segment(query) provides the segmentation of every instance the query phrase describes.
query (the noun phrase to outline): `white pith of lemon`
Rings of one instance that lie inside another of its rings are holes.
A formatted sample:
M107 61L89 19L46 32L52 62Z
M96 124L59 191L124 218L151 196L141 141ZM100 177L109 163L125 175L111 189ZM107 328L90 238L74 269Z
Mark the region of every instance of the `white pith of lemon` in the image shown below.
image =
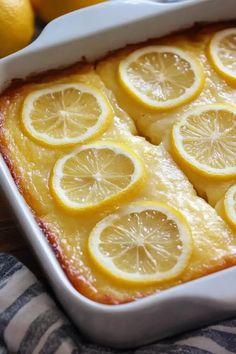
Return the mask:
M174 126L172 132L172 148L174 154L185 169L189 168L205 176L218 179L228 179L236 176L236 107L226 104L213 104L211 105L199 106L188 111Z
M109 126L111 122L113 114L109 101L101 91L94 87L78 83L70 83L66 84L60 84L41 89L31 93L24 99L22 114L22 120L23 126L26 131L33 139L42 144L48 146L61 146L74 145L79 143L83 143L102 134Z
M112 214L106 217L95 226L90 235L88 244L90 255L99 267L104 271L119 280L131 283L139 283L144 284L161 282L175 277L182 273L188 264L192 250L192 241L191 232L187 222L183 215L178 211L163 203L152 201L142 201L144 202L134 203L126 207L116 214Z
M102 141L85 145L58 160L55 165L52 173L51 182L51 189L54 196L61 206L71 211L92 211L99 208L104 208L108 205L116 205L113 203L129 200L139 192L143 185L145 178L145 167L142 160L125 145Z
M224 199L224 211L226 218L226 219L232 227L236 230L236 184L233 185L233 186L229 188L229 189L226 193Z
M217 72L225 79L230 83L236 84L236 28L229 28L215 33L211 40L209 47L209 58L211 63Z
M195 98L202 91L205 76L201 65L198 59L175 47L169 46L149 46L135 51L122 60L119 66L119 77L122 85L134 99L138 100L143 105L153 109L162 110L167 110L184 104Z

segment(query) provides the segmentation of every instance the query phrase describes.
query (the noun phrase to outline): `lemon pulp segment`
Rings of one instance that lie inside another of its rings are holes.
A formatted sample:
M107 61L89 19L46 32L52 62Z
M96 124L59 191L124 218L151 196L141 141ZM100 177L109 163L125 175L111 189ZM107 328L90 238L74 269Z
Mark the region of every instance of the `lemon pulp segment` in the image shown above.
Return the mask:
M54 166L51 183L53 194L62 206L70 210L81 211L93 210L97 208L105 207L109 203L121 202L122 199L127 200L136 195L136 191L142 188L144 182L145 172L144 165L135 153L126 148L126 146L104 141L85 145L58 160Z
M236 28L228 28L215 33L210 42L209 49L209 57L211 62L213 66L220 75L227 81L232 84L236 84Z
M192 242L191 233L188 224L183 215L165 204L153 201L149 202L145 201L128 206L117 214L113 214L108 216L99 222L92 231L89 238L89 249L93 259L96 261L97 265L110 274L118 279L134 283L155 283L173 278L180 274L186 267L190 258L192 249Z
M135 51L121 61L119 67L119 77L122 84L131 96L136 99L142 104L150 108L159 109L170 109L181 105L189 101L199 94L204 84L204 73L197 58L192 57L185 52L175 47L167 46L148 46Z
M172 133L173 145L173 153L179 157L185 168L189 166L194 170L201 174L215 178L228 178L236 177L236 107L223 104L212 104L199 106L189 111L174 125Z
M83 143L102 134L108 127L111 122L113 114L112 109L108 100L104 94L94 87L78 83L65 84L55 85L32 92L26 98L23 103L22 118L23 126L28 134L38 142L48 146L74 145L79 143Z

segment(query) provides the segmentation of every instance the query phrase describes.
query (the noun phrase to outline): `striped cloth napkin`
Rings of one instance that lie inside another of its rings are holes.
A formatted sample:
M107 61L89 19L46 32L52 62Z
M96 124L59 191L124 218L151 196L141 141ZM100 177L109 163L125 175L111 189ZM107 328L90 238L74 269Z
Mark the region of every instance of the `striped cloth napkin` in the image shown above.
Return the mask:
M189 333L170 339L136 349L123 351L103 347L90 343L84 339L65 316L62 311L52 298L49 292L24 265L11 256L6 254L0 253L0 354L12 353L23 354L117 354L222 354L229 354L236 353L236 319L225 321L219 324Z

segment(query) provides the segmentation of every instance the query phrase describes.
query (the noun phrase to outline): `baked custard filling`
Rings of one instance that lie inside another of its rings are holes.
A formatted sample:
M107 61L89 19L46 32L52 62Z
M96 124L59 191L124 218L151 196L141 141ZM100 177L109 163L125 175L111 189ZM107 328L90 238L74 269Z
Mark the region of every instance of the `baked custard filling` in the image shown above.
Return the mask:
M202 149L198 151L200 158L207 137L209 150L203 152L203 159L207 153L220 166L222 162L217 160L219 146L222 142L211 145L221 128L227 132L227 127L214 121L214 116L220 107L214 107L213 104L218 105L225 104L235 108L236 87L235 74L235 52L236 48L235 37L235 25L219 25L206 26L155 40L150 41L147 45L137 45L123 49L99 62L96 69L107 88L113 92L121 108L125 110L134 121L140 134L156 145L162 142L185 173L199 194L203 197L213 206L221 199L230 186L235 183L235 171L225 178L217 178L217 173L210 178L203 166L196 171L197 159L193 164L189 163L190 159L183 158L183 148L181 154L177 148L173 149L173 126L185 116L193 114L201 118L201 124L195 123L190 128L194 133L186 148L194 152L196 145L203 142ZM150 90L157 93L155 97L165 97L167 103L165 109L147 105L147 97ZM185 96L185 102L181 101L181 97L179 93L188 91L188 85L194 77L196 89L191 98ZM140 98L143 91L138 92L137 87L132 93L126 94L135 80L146 90L147 96L143 95L143 103ZM176 51L175 60L171 54L174 49L182 52L190 57L189 65L196 69L190 71L185 58L181 58ZM164 57L153 56L154 52L151 47L161 48L168 47ZM232 130L224 137L228 145L232 134L235 138L236 132ZM173 99L167 99L171 96L170 92L175 94L180 100L173 107ZM149 48L149 55L137 55L141 48ZM208 105L208 112L212 107L211 119L206 111L200 113L200 110ZM229 150L236 156L235 146L235 140L233 140ZM127 72L122 77L120 67L128 66ZM127 75L131 84L127 87ZM231 163L236 166L236 158ZM230 156L225 156L224 161L228 160ZM208 161L208 167L211 167L211 161ZM176 66L179 70L172 70ZM197 69L200 63L201 69ZM176 139L174 144L176 148Z
M78 291L94 301L109 304L125 303L234 265L236 261L236 123L235 87L236 27L231 26L207 26L120 50L94 64L81 63L67 69L43 75L16 85L12 84L0 97L0 145L2 154L11 171L17 185L54 250L67 276Z

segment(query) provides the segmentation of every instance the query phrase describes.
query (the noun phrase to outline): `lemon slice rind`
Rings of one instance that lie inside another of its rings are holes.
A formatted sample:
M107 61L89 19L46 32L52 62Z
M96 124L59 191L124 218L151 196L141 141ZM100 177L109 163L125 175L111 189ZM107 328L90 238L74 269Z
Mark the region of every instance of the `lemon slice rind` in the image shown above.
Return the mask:
M232 186L231 186L227 192L226 193L224 199L224 213L229 224L236 230L236 214L235 210L236 204L236 184Z
M219 45L222 40L228 36L232 34L236 36L236 28L229 28L215 33L212 38L209 45L208 52L209 59L211 63L211 64L218 74L222 76L226 81L232 84L236 84L236 76L235 72L231 70L226 66L222 62L219 56Z
M121 281L136 284L154 284L173 279L182 273L187 266L191 257L192 251L192 238L190 229L184 216L178 211L163 203L155 201L144 201L130 204L130 205L124 208L117 214L113 214L106 217L96 225L90 234L88 244L89 251L92 258L99 268L100 268L107 274ZM154 274L145 274L124 272L115 265L109 257L105 257L99 250L100 238L101 233L108 227L118 220L122 216L149 210L161 212L167 216L169 221L170 220L175 222L178 228L180 236L183 246L181 254L175 266L171 270L163 272L158 272Z
M23 104L22 115L22 122L23 128L27 135L35 141L45 146L69 146L86 142L101 135L101 134L107 130L112 120L113 112L110 104L108 100L104 94L96 88L88 85L77 83L69 83L67 84L60 84L38 90L31 93L26 97ZM65 90L72 88L76 89L83 93L87 93L95 97L98 105L101 109L101 113L97 120L96 124L88 128L85 133L81 134L76 137L68 137L64 136L60 138L55 138L43 132L43 133L36 130L32 124L31 113L34 108L34 103L36 100L44 95L48 95L59 92L63 92Z
M104 210L110 206L114 207L115 203L131 199L137 195L145 182L146 174L144 163L136 154L124 145L107 141L100 141L90 144L84 145L78 148L71 153L63 157L57 161L53 169L50 180L50 186L51 192L57 202L68 211L77 213L80 212L88 212L96 210ZM61 187L60 182L63 175L63 168L67 161L72 157L72 158L79 153L89 149L110 149L114 152L122 155L128 158L132 163L134 167L134 172L129 184L123 189L117 193L112 195L97 203L88 204L75 202L69 199Z
M172 133L172 151L174 155L184 170L188 168L204 176L209 178L222 180L229 179L236 176L236 165L231 167L226 167L221 169L212 167L208 165L199 162L195 159L189 155L183 147L183 140L180 133L180 129L187 121L189 117L193 116L197 116L202 113L209 111L216 111L221 110L226 111L235 115L235 125L236 123L236 108L232 105L223 103L225 104L220 104L204 105L196 107L186 112L186 114L173 126Z
M119 67L119 75L120 83L129 94L140 103L148 108L159 110L168 110L180 106L189 102L199 95L203 88L205 82L205 78L203 69L201 63L194 57L178 48L170 46L150 46L137 50L121 61ZM177 55L189 63L193 72L194 72L195 78L194 84L182 95L177 98L172 99L162 102L152 99L143 94L133 86L128 77L127 73L129 65L134 62L138 60L139 57L150 52L159 53L171 53Z

